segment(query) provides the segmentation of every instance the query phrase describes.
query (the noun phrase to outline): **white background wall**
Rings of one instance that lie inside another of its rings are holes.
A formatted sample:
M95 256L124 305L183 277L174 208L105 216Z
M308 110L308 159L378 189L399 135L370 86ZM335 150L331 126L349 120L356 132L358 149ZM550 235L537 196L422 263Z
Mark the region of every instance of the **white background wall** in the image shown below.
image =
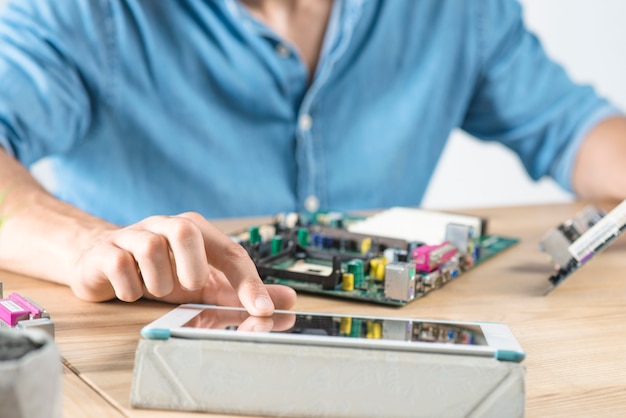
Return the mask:
M522 0L527 26L539 36L551 57L563 64L575 81L593 84L601 94L613 101L620 108L626 110L626 55L623 50L626 39L626 0ZM460 132L454 132L423 200L423 206L433 208L452 208L569 201L573 197L563 191L548 178L534 184L527 175L517 157L500 145L482 143Z
M620 108L626 110L626 56L623 45L626 40L626 0L521 0L524 7L527 26L537 34L552 57L562 63L576 81L594 84L600 93L611 100ZM422 205L431 208L455 208L570 201L574 197L563 191L551 180L545 179L536 183L532 182L515 156L505 148L497 144L482 143L461 132L454 132L434 175ZM39 173L44 183L49 182L44 169ZM1 6L7 0L0 0Z

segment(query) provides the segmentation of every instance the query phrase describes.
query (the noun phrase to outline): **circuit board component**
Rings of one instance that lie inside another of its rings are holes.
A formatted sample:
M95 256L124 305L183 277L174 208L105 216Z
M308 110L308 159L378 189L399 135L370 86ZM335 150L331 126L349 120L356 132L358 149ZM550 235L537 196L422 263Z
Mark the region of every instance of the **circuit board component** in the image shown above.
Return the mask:
M19 329L37 328L47 332L50 336L54 338L54 323L51 321L49 313L42 307L29 298L16 293L11 293L7 298L3 298L2 285L0 281L0 327Z
M541 239L539 245L540 250L546 253L554 265L555 273L549 277L549 286L545 293L547 294L560 284L573 273L579 269L594 256L606 247L626 229L626 199L608 213L591 205L587 207L573 218L547 231Z
M411 221L402 228L403 237L381 233L353 232L351 228L359 229L369 219L336 212L324 212L311 215L279 214L271 224L253 226L230 237L244 246L255 263L260 276L267 283L288 285L298 291L397 306L403 306L454 280L481 262L517 243L517 239L485 234L485 220L477 217L411 209ZM434 218L440 223L434 236L430 230L427 242L419 239L419 213L425 214L423 229L432 229Z

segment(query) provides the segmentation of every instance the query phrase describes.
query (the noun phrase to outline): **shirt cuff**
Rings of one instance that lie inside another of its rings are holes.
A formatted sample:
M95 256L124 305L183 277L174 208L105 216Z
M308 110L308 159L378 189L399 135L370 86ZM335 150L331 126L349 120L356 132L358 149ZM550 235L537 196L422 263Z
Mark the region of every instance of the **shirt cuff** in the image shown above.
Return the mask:
M568 191L573 193L573 189L571 184L574 162L581 144L591 130L594 127L603 120L613 116L623 115L623 112L616 107L610 104L605 104L594 111L584 122L580 124L572 139L567 145L562 154L554 166L552 171L554 180L562 187Z

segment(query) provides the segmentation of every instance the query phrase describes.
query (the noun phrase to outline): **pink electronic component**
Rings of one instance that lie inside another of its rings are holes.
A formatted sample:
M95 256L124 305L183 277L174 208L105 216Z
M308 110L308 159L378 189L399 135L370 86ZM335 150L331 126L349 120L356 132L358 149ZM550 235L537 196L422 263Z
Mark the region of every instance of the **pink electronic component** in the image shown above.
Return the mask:
M454 257L458 251L449 241L445 241L441 244L437 245L424 245L416 248L411 252L411 256L415 264L416 270L424 272L431 272Z
M10 327L15 327L19 321L30 318L30 311L26 308L21 306L13 300L9 299L0 299L0 320L1 320Z
M48 333L54 339L54 324L51 320L48 312L32 300L17 293L13 293L7 298L2 298L1 290L1 281L0 284L0 327L8 327L18 329L31 329L36 328Z
M13 293L9 295L8 299L13 300L16 304L29 311L31 319L35 319L40 318L42 313L42 309L34 303L28 299L22 296L17 293Z

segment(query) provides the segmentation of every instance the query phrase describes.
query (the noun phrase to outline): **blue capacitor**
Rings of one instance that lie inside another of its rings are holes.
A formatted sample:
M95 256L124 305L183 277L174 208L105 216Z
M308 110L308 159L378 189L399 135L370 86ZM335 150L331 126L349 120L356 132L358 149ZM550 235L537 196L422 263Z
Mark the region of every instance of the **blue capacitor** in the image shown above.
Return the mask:
M455 339L455 335L453 330L449 330L447 336L449 341L454 341Z
M317 233L312 233L311 236L311 243L313 247L320 248L322 247L322 238L321 234Z
M476 245L474 249L474 254L473 252L474 260L478 261L481 255L481 249L480 245Z

